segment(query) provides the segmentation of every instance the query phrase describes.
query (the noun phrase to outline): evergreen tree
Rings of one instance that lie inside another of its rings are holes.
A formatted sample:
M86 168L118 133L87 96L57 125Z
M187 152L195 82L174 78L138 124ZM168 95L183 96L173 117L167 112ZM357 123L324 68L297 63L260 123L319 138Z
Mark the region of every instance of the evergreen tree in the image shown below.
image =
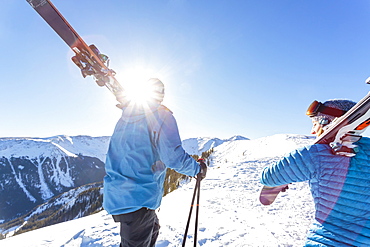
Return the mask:
M166 173L166 177L164 183L164 196L173 191L177 189L181 182L181 181L189 179L189 177L181 174L172 169L167 169ZM190 156L196 160L200 158L206 159L206 163L209 167L210 163L210 157L214 150L212 147L209 151L202 152L201 156L197 155L192 155Z

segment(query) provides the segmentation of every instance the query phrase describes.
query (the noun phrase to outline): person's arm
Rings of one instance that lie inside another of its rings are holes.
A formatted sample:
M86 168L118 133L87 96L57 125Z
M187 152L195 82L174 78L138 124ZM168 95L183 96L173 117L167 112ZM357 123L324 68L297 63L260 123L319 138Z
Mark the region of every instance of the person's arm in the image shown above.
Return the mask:
M313 154L316 149L313 145L308 147L302 148L294 151L276 163L270 166L264 168L261 174L260 181L264 185L273 187L281 185L288 184L294 182L300 182L305 181L310 179L314 176L315 172L315 168L314 168L317 163L317 157Z
M168 114L165 119L160 131L157 144L160 158L165 165L170 168L182 174L188 175L193 177L199 173L200 169L199 165L190 155L186 153L182 146L181 140L180 138L176 121L172 114Z

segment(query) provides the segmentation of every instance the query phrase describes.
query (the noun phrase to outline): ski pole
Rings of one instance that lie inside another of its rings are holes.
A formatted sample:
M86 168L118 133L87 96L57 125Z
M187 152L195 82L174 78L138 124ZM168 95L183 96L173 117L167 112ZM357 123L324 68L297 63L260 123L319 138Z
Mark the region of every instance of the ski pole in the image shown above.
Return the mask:
M195 226L194 239L194 247L196 247L197 243L198 224L199 212L199 208L200 192L200 183L201 179L199 176L197 179L198 184L197 191L198 189L197 193L197 197L196 212Z
M196 246L197 240L197 233L198 223L199 207L200 191L200 187L201 177L197 177L196 185L195 186L193 195L191 203L190 210L186 227L183 240L182 247L185 247L186 240L188 232L189 226L195 199L196 193L197 195L197 202L196 207L197 205L196 214L195 226L194 243L194 247Z

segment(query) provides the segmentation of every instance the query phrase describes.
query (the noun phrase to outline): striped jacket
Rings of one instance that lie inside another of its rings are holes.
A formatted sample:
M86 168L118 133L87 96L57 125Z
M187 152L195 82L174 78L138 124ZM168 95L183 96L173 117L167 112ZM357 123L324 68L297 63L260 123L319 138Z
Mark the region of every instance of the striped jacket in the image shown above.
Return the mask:
M308 146L294 151L275 164L264 169L261 175L261 183L268 186L274 186L296 182L309 181L310 186L315 205L315 219L307 235L306 246L331 246L335 247L348 246L370 246L370 139L363 137L360 141L356 143L359 147L359 152L353 158L337 155L333 155L329 146L325 144L317 144Z

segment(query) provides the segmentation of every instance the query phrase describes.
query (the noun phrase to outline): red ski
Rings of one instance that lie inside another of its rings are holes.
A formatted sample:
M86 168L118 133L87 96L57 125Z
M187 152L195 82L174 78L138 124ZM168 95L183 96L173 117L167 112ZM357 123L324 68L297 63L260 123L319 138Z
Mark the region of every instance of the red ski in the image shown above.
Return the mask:
M74 52L76 56L72 56L72 60L81 70L83 77L92 75L99 86L105 86L116 96L122 96L123 89L119 82L115 78L115 72L108 68L109 60L107 56L99 52L95 45L87 45L85 42L50 1L48 0L26 0L51 27L66 43Z
M264 205L268 205L272 204L275 200L277 196L280 192L285 192L286 189L288 189L288 185L281 185L283 186L271 187L267 186L263 186L262 190L261 191L259 199L262 204Z

